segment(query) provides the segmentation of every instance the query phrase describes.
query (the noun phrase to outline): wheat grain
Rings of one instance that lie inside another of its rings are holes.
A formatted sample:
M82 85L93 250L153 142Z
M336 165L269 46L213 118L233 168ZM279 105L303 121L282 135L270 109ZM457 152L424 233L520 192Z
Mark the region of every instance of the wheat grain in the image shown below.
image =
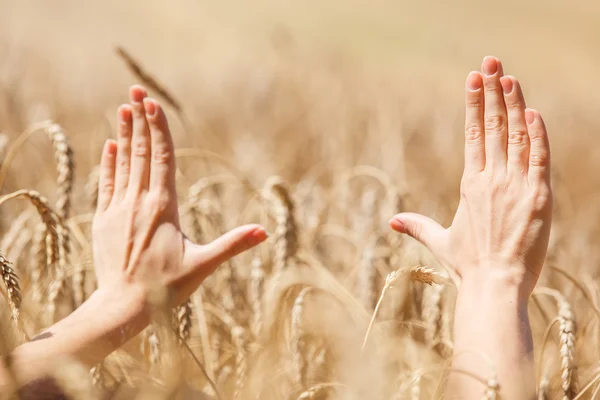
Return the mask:
M181 305L177 307L177 312L178 328L179 338L186 342L189 340L191 332L192 318L192 304L190 299L189 299Z
M499 383L498 383L496 378L495 377L487 380L487 385L486 389L484 393L484 399L487 400L495 400L499 399L499 392L500 388Z

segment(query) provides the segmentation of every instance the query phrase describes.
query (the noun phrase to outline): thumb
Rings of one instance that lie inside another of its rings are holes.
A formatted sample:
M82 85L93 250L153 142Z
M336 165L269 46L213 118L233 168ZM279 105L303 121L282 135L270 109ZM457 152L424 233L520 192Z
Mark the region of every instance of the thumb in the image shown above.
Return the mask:
M238 227L228 232L211 242L205 245L197 245L191 244L189 248L186 248L186 256L190 268L195 271L206 277L216 269L219 265L233 257L257 245L265 240L268 236L264 228L259 225L252 224Z
M432 219L419 214L411 213L401 213L394 216L389 222L392 229L410 236L423 244L435 255L440 248L446 231L444 228Z

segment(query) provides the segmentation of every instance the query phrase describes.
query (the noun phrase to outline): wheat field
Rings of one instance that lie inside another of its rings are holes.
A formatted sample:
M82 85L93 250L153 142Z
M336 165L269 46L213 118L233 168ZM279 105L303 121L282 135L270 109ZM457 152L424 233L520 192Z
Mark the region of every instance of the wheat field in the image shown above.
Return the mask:
M547 262L530 306L540 399L588 399L600 397L600 142L599 5L589 0L572 5L554 0L523 2L508 0L494 4L472 0L419 2L380 0L257 2L192 0L85 3L71 0L0 0L0 233L2 348L4 353L75 309L96 287L91 258L90 225L95 203L95 170L105 138L114 137L116 109L132 83L142 83L166 106L177 149L179 205L184 233L202 244L240 223L260 222L271 232L269 241L221 266L184 305L158 317L143 333L88 372L71 360L59 360L55 380L73 399L440 399L453 352L452 319L456 289L424 247L390 230L386 223L397 211L417 211L448 225L457 206L462 164L463 85L465 76L489 53L502 58L506 71L521 80L529 106L539 109L547 122L553 154L554 222ZM475 378L489 385L482 398L497 398L492 367Z

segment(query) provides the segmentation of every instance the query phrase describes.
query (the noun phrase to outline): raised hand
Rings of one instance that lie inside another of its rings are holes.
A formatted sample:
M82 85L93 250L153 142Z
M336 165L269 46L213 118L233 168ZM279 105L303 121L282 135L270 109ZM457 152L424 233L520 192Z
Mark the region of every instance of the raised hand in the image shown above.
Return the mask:
M460 191L461 196L459 206L451 226L445 229L427 217L408 213L397 214L390 222L393 229L414 237L426 246L451 274L459 287L454 320L454 370L467 371L488 381L488 389L499 387L503 399L535 399L535 376L532 339L526 304L541 272L547 249L551 224L552 200L550 177L550 151L545 125L538 111L526 108L519 82L513 76L504 76L499 59L487 56L482 63L482 72L470 72L466 84L465 165ZM450 373L445 398L480 399L486 386L465 375Z
M175 159L172 139L165 114L157 101L146 97L146 92L141 86L133 86L130 90L131 104L122 105L118 111L118 142L107 140L102 154L98 203L93 223L93 251L99 289L137 291L143 295L148 285L163 285L169 289L169 303L173 306L183 302L218 265L239 253L252 247L265 240L267 236L264 229L257 225L242 226L231 231L207 245L197 245L188 240L180 230L175 182Z
M551 221L552 197L550 181L550 150L545 126L540 113L532 109L527 109L520 85L516 78L503 75L501 62L493 57L486 57L482 64L482 72L470 72L466 82L465 164L460 191L460 203L451 227L445 229L425 216L408 213L397 214L390 222L393 229L411 236L423 243L453 276L458 282L472 275L476 279L508 279L519 283L527 295L531 292L541 271L548 244Z

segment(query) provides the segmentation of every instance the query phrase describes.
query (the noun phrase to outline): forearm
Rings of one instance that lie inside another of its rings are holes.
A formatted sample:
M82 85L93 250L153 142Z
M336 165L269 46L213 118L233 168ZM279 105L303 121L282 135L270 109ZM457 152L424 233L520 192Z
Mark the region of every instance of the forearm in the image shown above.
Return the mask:
M11 371L18 384L22 385L51 373L50 368L55 368L60 359L66 357L73 358L90 368L141 331L148 324L148 318L144 310L144 304L142 294L131 291L124 293L107 292L98 290L80 307L65 318L36 336L33 340L18 347L11 354ZM5 393L9 378L6 370L0 370L0 393Z
M527 295L519 292L519 286L507 279L488 276L463 280L460 286L455 313L455 358L453 362L453 368L470 372L486 380L496 377L503 397L509 399L531 399L535 397L535 374L533 362L533 346L527 308ZM451 373L449 376L446 399L480 399L487 386L465 374Z

